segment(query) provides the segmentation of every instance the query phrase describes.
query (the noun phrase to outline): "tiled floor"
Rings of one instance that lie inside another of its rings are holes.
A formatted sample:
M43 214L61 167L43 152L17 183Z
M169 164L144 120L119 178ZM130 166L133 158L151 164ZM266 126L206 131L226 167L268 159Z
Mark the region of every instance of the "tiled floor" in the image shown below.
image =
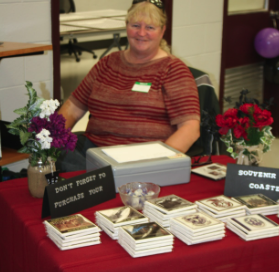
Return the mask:
M86 53L82 53L80 62L76 62L74 57L66 54L61 56L61 84L63 89L64 97L64 101L68 98L71 92L75 89L91 68L98 60L93 59L91 54L84 52ZM260 164L262 166L274 168L279 168L279 137L272 142L271 151L267 152L268 153L263 154L263 158ZM73 131L83 131L85 130L88 118L88 114L86 114L76 125L73 129ZM105 49L101 50L96 50L95 52L99 57ZM116 48L113 50L117 50Z

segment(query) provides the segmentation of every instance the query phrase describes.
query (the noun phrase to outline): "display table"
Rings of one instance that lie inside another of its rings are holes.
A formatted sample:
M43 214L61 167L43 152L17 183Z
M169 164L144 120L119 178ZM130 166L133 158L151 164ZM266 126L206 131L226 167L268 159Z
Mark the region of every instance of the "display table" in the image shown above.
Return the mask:
M189 246L179 240L175 239L173 252L134 259L115 241L102 232L101 238L102 244L65 251L60 251L56 245L47 237L41 220L42 199L36 199L31 197L28 191L27 180L23 178L0 183L0 215L1 219L0 232L1 238L0 271L33 272L31 271L50 272L65 271L70 272L83 271L81 272L94 271L145 271L226 271L278 271L279 237L270 238L247 242L241 240L238 236L227 229L226 236L222 240ZM200 199L223 194L224 188L224 180L214 181L192 174L190 182L186 184L162 187L160 196L175 194L193 202ZM81 213L90 220L95 221L94 211L122 206L118 193L116 198L94 207L82 211ZM223 163L234 162L234 160L226 156L214 156L212 161ZM64 177L69 177L83 172L63 174ZM279 223L279 218L274 215L268 217Z

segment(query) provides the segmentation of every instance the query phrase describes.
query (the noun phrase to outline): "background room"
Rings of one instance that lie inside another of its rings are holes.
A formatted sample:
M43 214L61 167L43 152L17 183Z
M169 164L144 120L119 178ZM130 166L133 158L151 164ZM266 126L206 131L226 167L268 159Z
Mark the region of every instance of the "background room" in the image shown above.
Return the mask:
M263 63L264 59L259 57L251 44L247 45L244 38L248 35L252 41L259 29L274 25L269 14L271 9L278 10L277 1L272 0L242 1L236 0L164 0L171 7L169 19L172 53L181 59L189 66L203 71L208 74L224 111L226 107L223 99L232 89L235 100L244 86L252 92L251 97L264 97L264 92L278 100L278 84L264 90L263 83ZM18 116L13 113L14 109L25 106L27 99L24 84L27 79L32 82L39 95L47 99L54 97L59 93L62 103L78 85L90 69L99 60L93 58L91 53L84 52L79 56L81 61L76 62L75 57L63 51L58 58L55 54L54 34L57 30L57 43L62 45L67 44L68 40L59 41L58 20L56 29L53 29L55 18L53 14L57 0L38 0L34 2L15 0L11 3L7 0L1 0L0 7L1 26L0 33L2 41L54 44L54 51L48 51L43 55L2 59L0 63L1 80L0 85L0 121L11 122ZM127 10L131 4L132 0L75 0L76 11L102 10L107 9ZM93 49L98 57L105 51L112 41L112 35L91 38L87 36L77 40ZM279 168L279 164L275 157L279 150L279 139L274 139L270 152L264 154L262 165ZM26 160L18 163L7 165L11 170L18 171L29 164ZM273 116L275 120L273 131L278 138L278 107L274 107ZM85 129L88 116L86 116L75 126L74 131L81 131ZM257 29L247 35L248 28L241 24L243 18L248 18L243 21ZM55 82L57 82L57 67L55 63L59 58L59 81L58 88ZM125 35L121 35L121 42L123 50L126 45ZM115 47L109 52L119 49ZM236 62L240 58L245 61ZM57 19L59 11L57 7ZM251 7L251 3L256 5Z

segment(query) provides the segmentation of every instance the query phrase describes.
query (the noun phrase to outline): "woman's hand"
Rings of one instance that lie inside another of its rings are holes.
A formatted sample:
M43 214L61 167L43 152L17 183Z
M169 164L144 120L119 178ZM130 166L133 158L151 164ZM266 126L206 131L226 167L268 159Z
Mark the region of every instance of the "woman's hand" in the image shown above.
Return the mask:
M72 102L68 99L62 106L59 110L58 113L63 115L65 117L66 121L65 128L73 128L76 123L81 119L86 112L86 111L79 108Z
M177 131L170 136L165 142L168 145L182 152L183 153L187 152L194 142L199 138L200 134L200 122L197 120L189 120L184 122L177 125Z

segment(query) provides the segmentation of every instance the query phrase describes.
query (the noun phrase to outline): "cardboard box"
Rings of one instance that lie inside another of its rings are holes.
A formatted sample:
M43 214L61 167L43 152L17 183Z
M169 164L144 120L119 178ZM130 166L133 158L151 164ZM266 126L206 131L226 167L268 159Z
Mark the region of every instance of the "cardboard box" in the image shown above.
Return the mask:
M148 182L158 184L159 186L163 186L187 183L190 181L191 165L191 159L186 155L178 151L159 141L154 142L142 143L139 144L119 145L107 147L92 148L87 150L86 157L86 168L87 172L95 170L105 166L111 165L114 176L116 191L118 193L118 187L127 183L136 181L141 182ZM103 151L117 151L121 149L118 149L123 147L134 148L141 148L143 151L150 147L150 152L152 152L152 147L155 145L159 145L171 153L173 154L168 157L161 157L149 159L145 159L134 161L120 162L109 156Z

